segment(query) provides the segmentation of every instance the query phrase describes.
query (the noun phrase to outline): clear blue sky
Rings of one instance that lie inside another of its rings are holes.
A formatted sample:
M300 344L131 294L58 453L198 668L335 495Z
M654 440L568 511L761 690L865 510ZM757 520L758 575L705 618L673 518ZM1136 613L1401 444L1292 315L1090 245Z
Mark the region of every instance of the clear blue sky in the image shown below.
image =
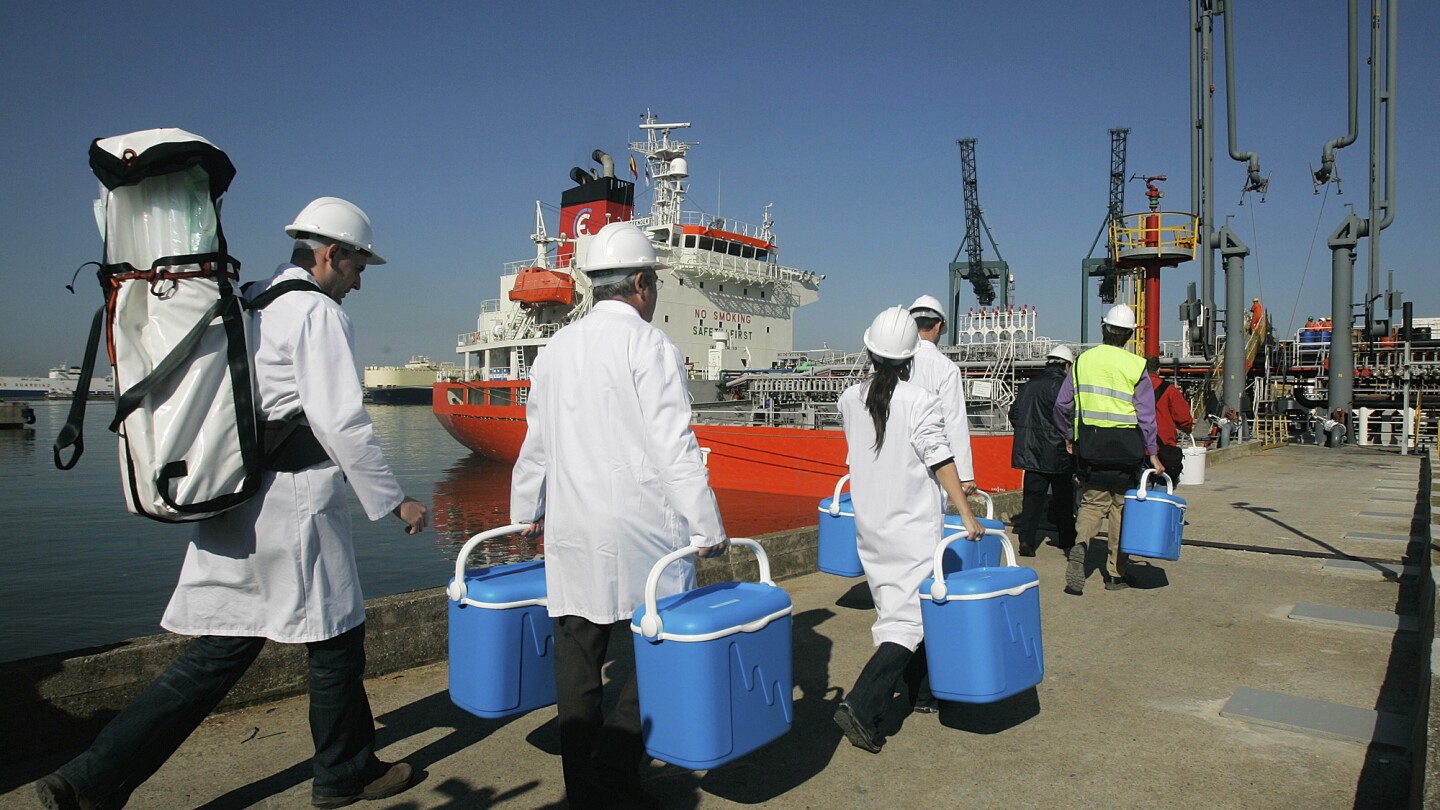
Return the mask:
M556 206L569 169L602 147L622 164L642 110L693 123L691 206L758 224L763 204L772 203L783 262L827 275L820 301L797 314L796 347L857 347L862 328L879 308L946 289L945 268L964 236L958 137L976 137L981 206L1018 279L1015 300L1039 307L1042 334L1073 341L1079 334L1078 267L1103 218L1108 190L1108 128L1129 126L1129 172L1168 174L1166 209L1188 208L1188 0L876 3L725 2L700 4L160 2L99 3L8 3L0 14L4 173L0 212L0 374L34 373L61 362L77 363L100 291L87 269L72 296L63 289L73 268L101 254L90 206L97 186L85 160L91 138L172 125L200 134L228 152L240 172L225 199L225 229L247 279L267 276L289 252L281 227L315 195L344 195L370 212L388 266L367 271L363 291L348 298L361 363L395 363L420 353L453 360L454 335L471 329L481 300L496 297L501 262L529 257L534 200ZM1225 156L1222 85L1217 210L1250 246L1246 297L1262 292L1281 326L1328 312L1330 258L1324 239L1344 218L1343 203L1366 206L1367 74L1362 70L1360 140L1339 154L1344 196L1315 197L1308 175L1324 144L1345 131L1344 0L1235 0L1239 148L1257 152L1272 183L1267 203L1240 205L1243 167ZM1383 235L1382 258L1421 315L1440 315L1440 284L1432 280L1436 202L1440 4L1421 1L1400 8L1397 219ZM1165 275L1163 337L1175 338L1174 312L1199 263L1191 263ZM1127 211L1143 209L1143 185L1127 188ZM1364 246L1355 290L1363 291Z

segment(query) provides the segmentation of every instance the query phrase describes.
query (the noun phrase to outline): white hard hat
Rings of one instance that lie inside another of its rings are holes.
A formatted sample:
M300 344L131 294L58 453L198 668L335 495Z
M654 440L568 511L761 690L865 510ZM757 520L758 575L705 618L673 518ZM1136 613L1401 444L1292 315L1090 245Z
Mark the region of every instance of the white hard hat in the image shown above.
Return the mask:
M307 235L323 237L369 254L366 264L381 265L386 261L373 249L373 233L370 220L363 210L346 200L335 197L320 197L307 204L285 230L286 235L299 239Z
M931 295L921 295L909 306L909 311L912 316L927 317L937 317L943 321L946 317L945 311L940 301Z
M886 359L903 360L912 357L918 349L920 340L917 326L908 310L901 305L881 311L864 334L863 343L872 354Z
M1075 360L1073 352L1065 344L1058 344L1052 348L1046 356L1047 359L1052 358L1063 360L1064 362L1073 364Z
M637 271L649 268L664 269L668 266L660 262L653 243L637 226L630 222L613 222L604 226L590 241L585 258L580 269L591 277L593 284L600 285L616 282Z
M1135 329L1137 324L1134 312L1129 306L1122 304L1116 304L1110 308L1102 319L1102 323L1125 329Z

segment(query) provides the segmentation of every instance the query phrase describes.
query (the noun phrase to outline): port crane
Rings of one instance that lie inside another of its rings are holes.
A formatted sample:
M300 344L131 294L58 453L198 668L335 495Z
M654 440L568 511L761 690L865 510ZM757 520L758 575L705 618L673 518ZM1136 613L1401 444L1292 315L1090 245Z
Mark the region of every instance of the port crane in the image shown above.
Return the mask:
M976 138L965 138L957 140L961 155L963 189L966 229L962 243L949 265L949 298L952 311L960 312L960 296L966 281L972 286L978 303L984 308L996 303L997 292L995 282L999 280L998 290L999 306L1002 310L1009 308L1011 279L1008 269L979 204L975 150ZM998 258L994 261L983 260L982 231ZM954 317L949 325L950 341L956 340ZM962 253L967 257L961 261Z

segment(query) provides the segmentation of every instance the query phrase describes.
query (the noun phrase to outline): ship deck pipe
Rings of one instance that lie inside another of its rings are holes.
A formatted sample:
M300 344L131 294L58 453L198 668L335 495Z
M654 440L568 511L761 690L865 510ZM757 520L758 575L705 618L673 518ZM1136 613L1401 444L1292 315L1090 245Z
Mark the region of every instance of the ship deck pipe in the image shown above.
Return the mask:
M607 153L599 149L595 149L592 153L592 160L601 165L601 176L611 178L615 177L614 170L614 161Z
M1240 152L1237 147L1235 88L1233 49L1233 4L1236 0L1225 0L1224 11L1224 29L1228 148L1230 157L1236 161L1247 162L1247 181L1246 190L1257 190L1263 195L1269 182L1260 175L1258 154L1251 152Z
M1366 225L1351 211L1329 239L1328 244L1332 251L1332 269L1331 338L1327 379L1328 401L1327 405L1330 415L1342 409L1348 413L1353 395L1353 371L1354 361L1352 337L1352 310L1354 249Z
M1248 248L1227 225L1220 231L1221 251L1225 266L1226 306L1226 341L1224 355L1224 374L1222 388L1223 413L1232 407L1243 423L1244 416L1241 409L1246 370L1245 365L1246 338L1245 327L1247 312L1244 299L1244 259L1250 253ZM1220 447L1228 447L1229 429L1220 432Z
M1321 168L1314 173L1315 182L1324 184L1333 176L1335 165L1334 150L1351 145L1358 135L1358 0L1348 0L1348 125L1347 134L1326 143L1322 149Z
M1367 333L1372 337L1382 336L1373 316L1373 302L1379 298L1380 246L1380 232L1393 221L1393 200L1395 173L1394 146L1394 100L1397 3L1393 0L1372 0L1370 138L1370 167L1368 235L1368 276L1365 309ZM1380 57L1382 17L1386 38L1384 66L1382 70ZM1385 164L1383 171L1383 197L1380 187L1382 172L1379 164L1382 140ZM1381 110L1382 103L1385 109L1383 137Z

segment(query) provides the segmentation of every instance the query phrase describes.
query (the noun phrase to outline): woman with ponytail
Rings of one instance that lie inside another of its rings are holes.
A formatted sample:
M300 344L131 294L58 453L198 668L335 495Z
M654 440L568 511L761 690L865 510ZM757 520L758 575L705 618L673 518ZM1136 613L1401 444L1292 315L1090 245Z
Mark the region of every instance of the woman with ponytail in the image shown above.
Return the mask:
M966 500L949 445L940 403L935 395L908 381L912 358L920 345L917 327L908 310L896 306L877 315L863 337L874 371L868 379L846 390L838 401L846 435L859 553L878 615L871 636L876 650L833 718L853 745L875 753L882 748L878 728L896 686L903 674L912 704L918 698L925 671L919 587L930 572L934 550L943 537L944 493L956 504L970 539L978 539L982 531Z

